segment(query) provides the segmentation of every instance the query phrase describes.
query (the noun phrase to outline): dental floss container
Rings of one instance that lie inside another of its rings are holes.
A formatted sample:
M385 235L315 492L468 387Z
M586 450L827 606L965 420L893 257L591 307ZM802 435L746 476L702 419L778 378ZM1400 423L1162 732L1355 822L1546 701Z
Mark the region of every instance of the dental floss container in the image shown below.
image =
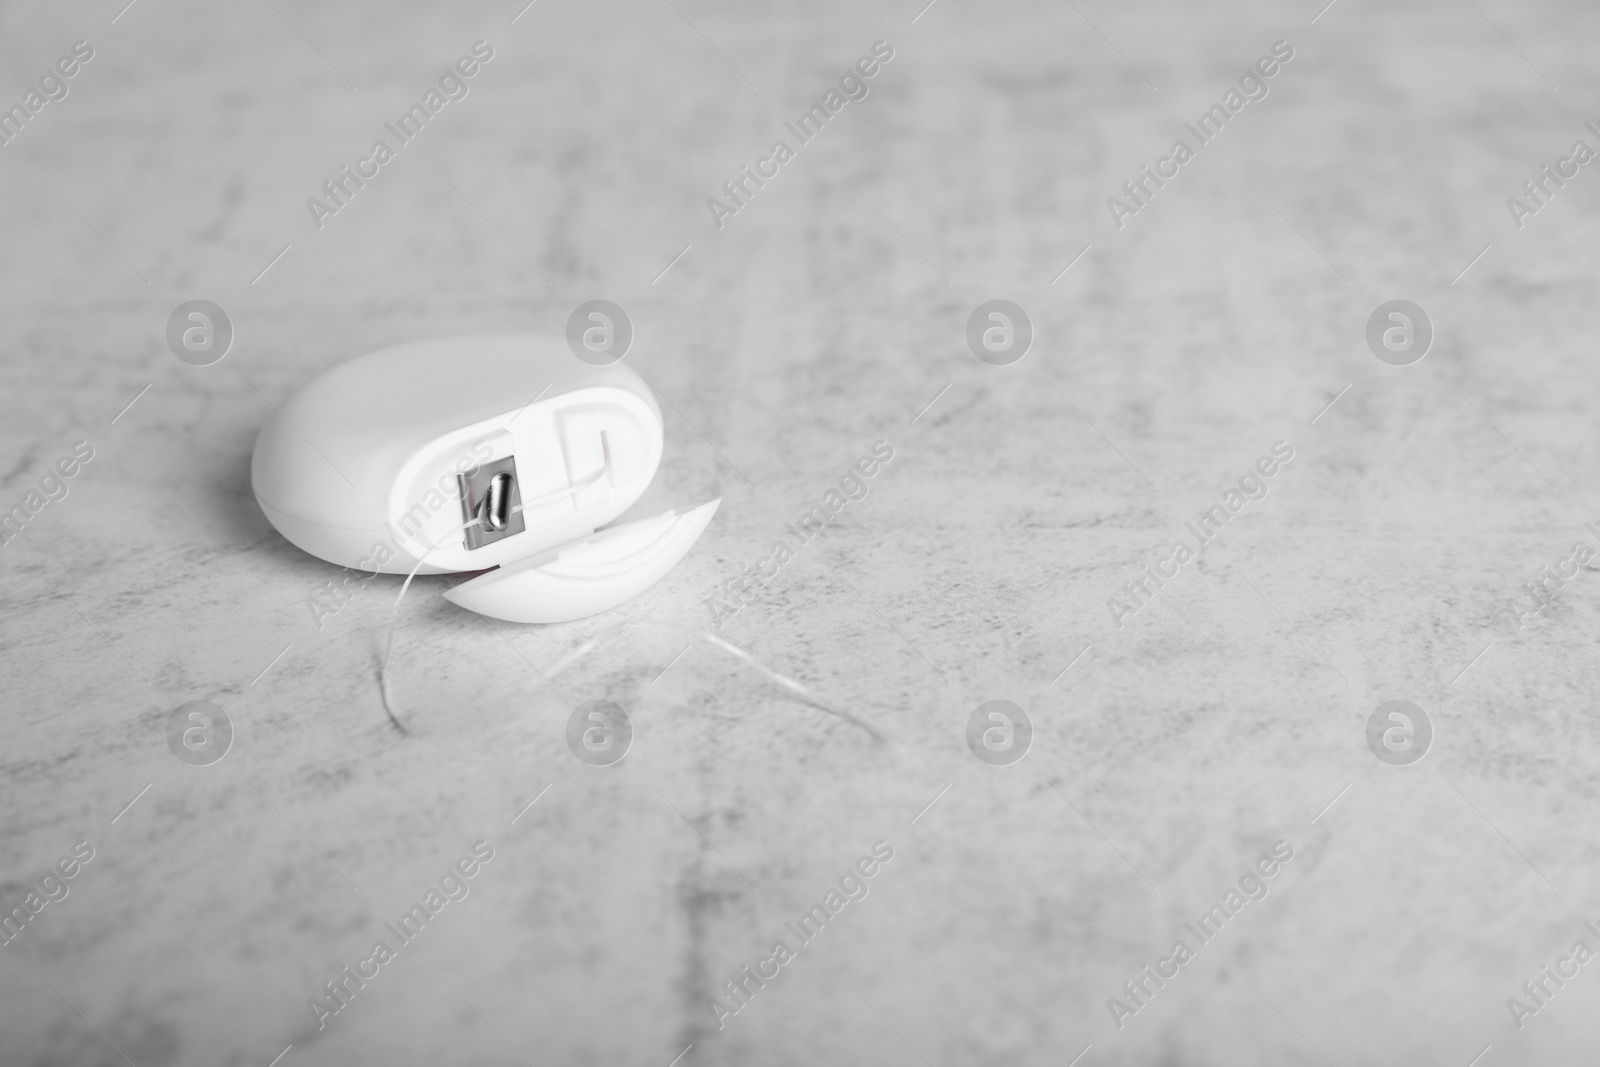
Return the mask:
M527 334L450 337L413 342L370 353L326 371L298 390L272 414L258 435L250 467L254 496L272 525L294 545L330 563L371 573L480 573L443 594L462 608L522 624L570 621L616 607L658 581L686 554L710 521L721 499L601 530L631 506L651 483L663 456L663 423L658 402L640 376L620 362L598 366L575 359L561 336Z

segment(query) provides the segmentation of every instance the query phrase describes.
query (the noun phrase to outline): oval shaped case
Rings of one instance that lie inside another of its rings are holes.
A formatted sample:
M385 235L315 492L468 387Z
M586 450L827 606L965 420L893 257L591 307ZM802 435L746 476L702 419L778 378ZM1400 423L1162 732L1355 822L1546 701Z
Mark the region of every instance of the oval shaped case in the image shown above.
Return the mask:
M512 622L554 622L580 618L618 605L659 579L687 552L713 516L721 498L681 513L675 511L595 533L633 504L651 483L663 454L663 424L658 404L644 380L620 362L597 367L575 359L559 335L493 335L432 339L379 350L332 368L294 393L262 426L252 456L252 488L265 516L287 539L310 554L341 566L388 573L489 571L445 593L457 605Z

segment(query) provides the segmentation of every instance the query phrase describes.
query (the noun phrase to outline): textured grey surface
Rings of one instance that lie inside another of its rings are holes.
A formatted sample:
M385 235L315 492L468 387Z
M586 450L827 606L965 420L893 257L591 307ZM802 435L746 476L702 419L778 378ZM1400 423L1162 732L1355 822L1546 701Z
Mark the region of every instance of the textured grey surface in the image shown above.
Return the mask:
M580 1064L680 1064L922 1063L1093 1064L1456 1064L1591 1063L1600 971L1591 963L1519 1032L1504 1002L1600 920L1596 896L1595 571L1520 632L1495 610L1596 521L1594 174L1588 166L1519 232L1503 201L1582 136L1595 99L1596 11L1578 3L1369 3L1306 4L998 5L886 5L593 3L404 5L101 3L0 10L0 103L82 38L97 56L1 155L0 504L9 509L79 439L96 457L0 554L0 671L5 691L0 903L9 909L78 840L96 856L0 955L0 1063L98 1065L323 1063ZM630 361L670 401L664 469L636 515L724 494L714 526L670 577L624 608L571 626L499 626L441 601L442 579L419 579L396 637L402 734L383 715L373 673L397 579L379 579L319 628L306 600L335 570L284 543L249 495L248 451L272 403L338 360L421 335L561 328L572 306L599 295L628 307L639 333ZM760 667L706 641L712 597L879 439L896 450L870 489L717 633ZM719 232L703 203L880 38L897 50L872 87ZM1297 51L1270 89L1120 231L1104 202L1280 38ZM304 203L479 38L496 58L346 209L316 230ZM1278 839L1296 850L1262 903L1250 905L1121 1031L1105 1004ZM319 1032L307 1002L480 838L496 849L470 889ZM818 939L719 1032L707 1002L878 839L896 855ZM1296 457L1205 553L1119 629L1105 604L1279 439ZM586 699L616 700L634 717L634 751L611 768L584 767L564 747L566 715ZM996 296L1028 309L1039 340L1016 366L982 366L962 345L967 312ZM1037 728L1032 752L1014 767L981 765L963 745L968 712L993 697L1021 703ZM1428 309L1439 335L1423 363L1384 367L1362 341L1369 311L1401 295ZM222 363L188 368L164 349L167 313L195 296L226 307L239 335ZM1367 715L1397 697L1428 709L1437 739L1419 765L1386 767L1365 748ZM168 713L191 698L225 706L238 734L222 763L189 768L164 743Z

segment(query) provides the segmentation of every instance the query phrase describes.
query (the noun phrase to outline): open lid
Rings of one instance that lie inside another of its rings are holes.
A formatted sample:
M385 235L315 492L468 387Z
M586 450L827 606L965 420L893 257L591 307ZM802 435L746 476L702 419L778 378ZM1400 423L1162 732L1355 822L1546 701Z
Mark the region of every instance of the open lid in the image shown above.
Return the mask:
M707 526L720 504L720 497L685 511L670 510L660 515L608 528L554 549L503 565L443 593L446 599L459 606L495 618L518 623L553 623L580 619L617 606L654 584L686 554Z

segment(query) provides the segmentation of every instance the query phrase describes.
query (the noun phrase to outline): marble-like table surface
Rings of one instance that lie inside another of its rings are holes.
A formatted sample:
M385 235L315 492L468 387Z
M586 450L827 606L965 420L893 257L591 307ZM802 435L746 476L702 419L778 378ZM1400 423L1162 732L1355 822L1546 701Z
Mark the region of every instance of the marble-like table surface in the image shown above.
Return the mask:
M1506 606L1600 521L1594 167L1584 166L1519 228L1505 200L1595 133L1597 11L1578 2L1110 4L600 2L341 4L97 0L0 8L0 105L23 97L80 40L94 53L0 152L0 507L21 506L80 441L94 454L0 551L0 907L18 908L78 842L94 853L0 952L0 1063L21 1065L602 1064L1183 1064L1546 1064L1591 1062L1600 1036L1600 965L1558 964L1599 919L1596 830L1599 572L1584 564L1521 628ZM395 635L399 730L384 715L374 673L398 577L372 581L330 615L310 605L336 569L287 544L255 506L247 474L255 433L291 391L339 360L413 338L468 332L559 331L577 303L602 296L626 307L638 333L628 360L664 398L667 455L636 516L722 495L720 514L680 567L626 606L574 624L515 627L453 608L443 578L418 579ZM319 228L306 204L479 40L494 51L456 99ZM881 39L894 58L719 229L707 204ZM1106 205L1280 40L1294 58L1119 229ZM894 452L855 501L719 626L709 605L880 441ZM479 842L494 858L322 1026L309 1004ZM1280 441L1294 454L1204 550L1124 618L1107 606ZM1404 368L1378 362L1363 337L1368 314L1394 297L1421 304L1437 332L1426 359ZM168 313L197 297L223 306L237 333L226 359L190 367L166 348ZM968 313L989 298L1023 306L1037 335L1020 363L981 364L963 339ZM635 724L631 751L609 768L581 764L564 741L574 707L615 701ZM236 731L223 761L190 767L167 747L168 717L191 699L221 705ZM1021 762L991 767L967 749L968 715L994 698L1025 708L1034 736ZM1420 763L1392 767L1367 747L1372 711L1401 698L1426 710L1434 738ZM892 855L810 943L787 929L880 841ZM1293 857L1205 944L1186 931L1277 843ZM710 1001L782 940L797 954L720 1025ZM1183 938L1194 955L1141 1004L1123 990ZM1547 965L1579 969L1520 1018L1506 1004Z

